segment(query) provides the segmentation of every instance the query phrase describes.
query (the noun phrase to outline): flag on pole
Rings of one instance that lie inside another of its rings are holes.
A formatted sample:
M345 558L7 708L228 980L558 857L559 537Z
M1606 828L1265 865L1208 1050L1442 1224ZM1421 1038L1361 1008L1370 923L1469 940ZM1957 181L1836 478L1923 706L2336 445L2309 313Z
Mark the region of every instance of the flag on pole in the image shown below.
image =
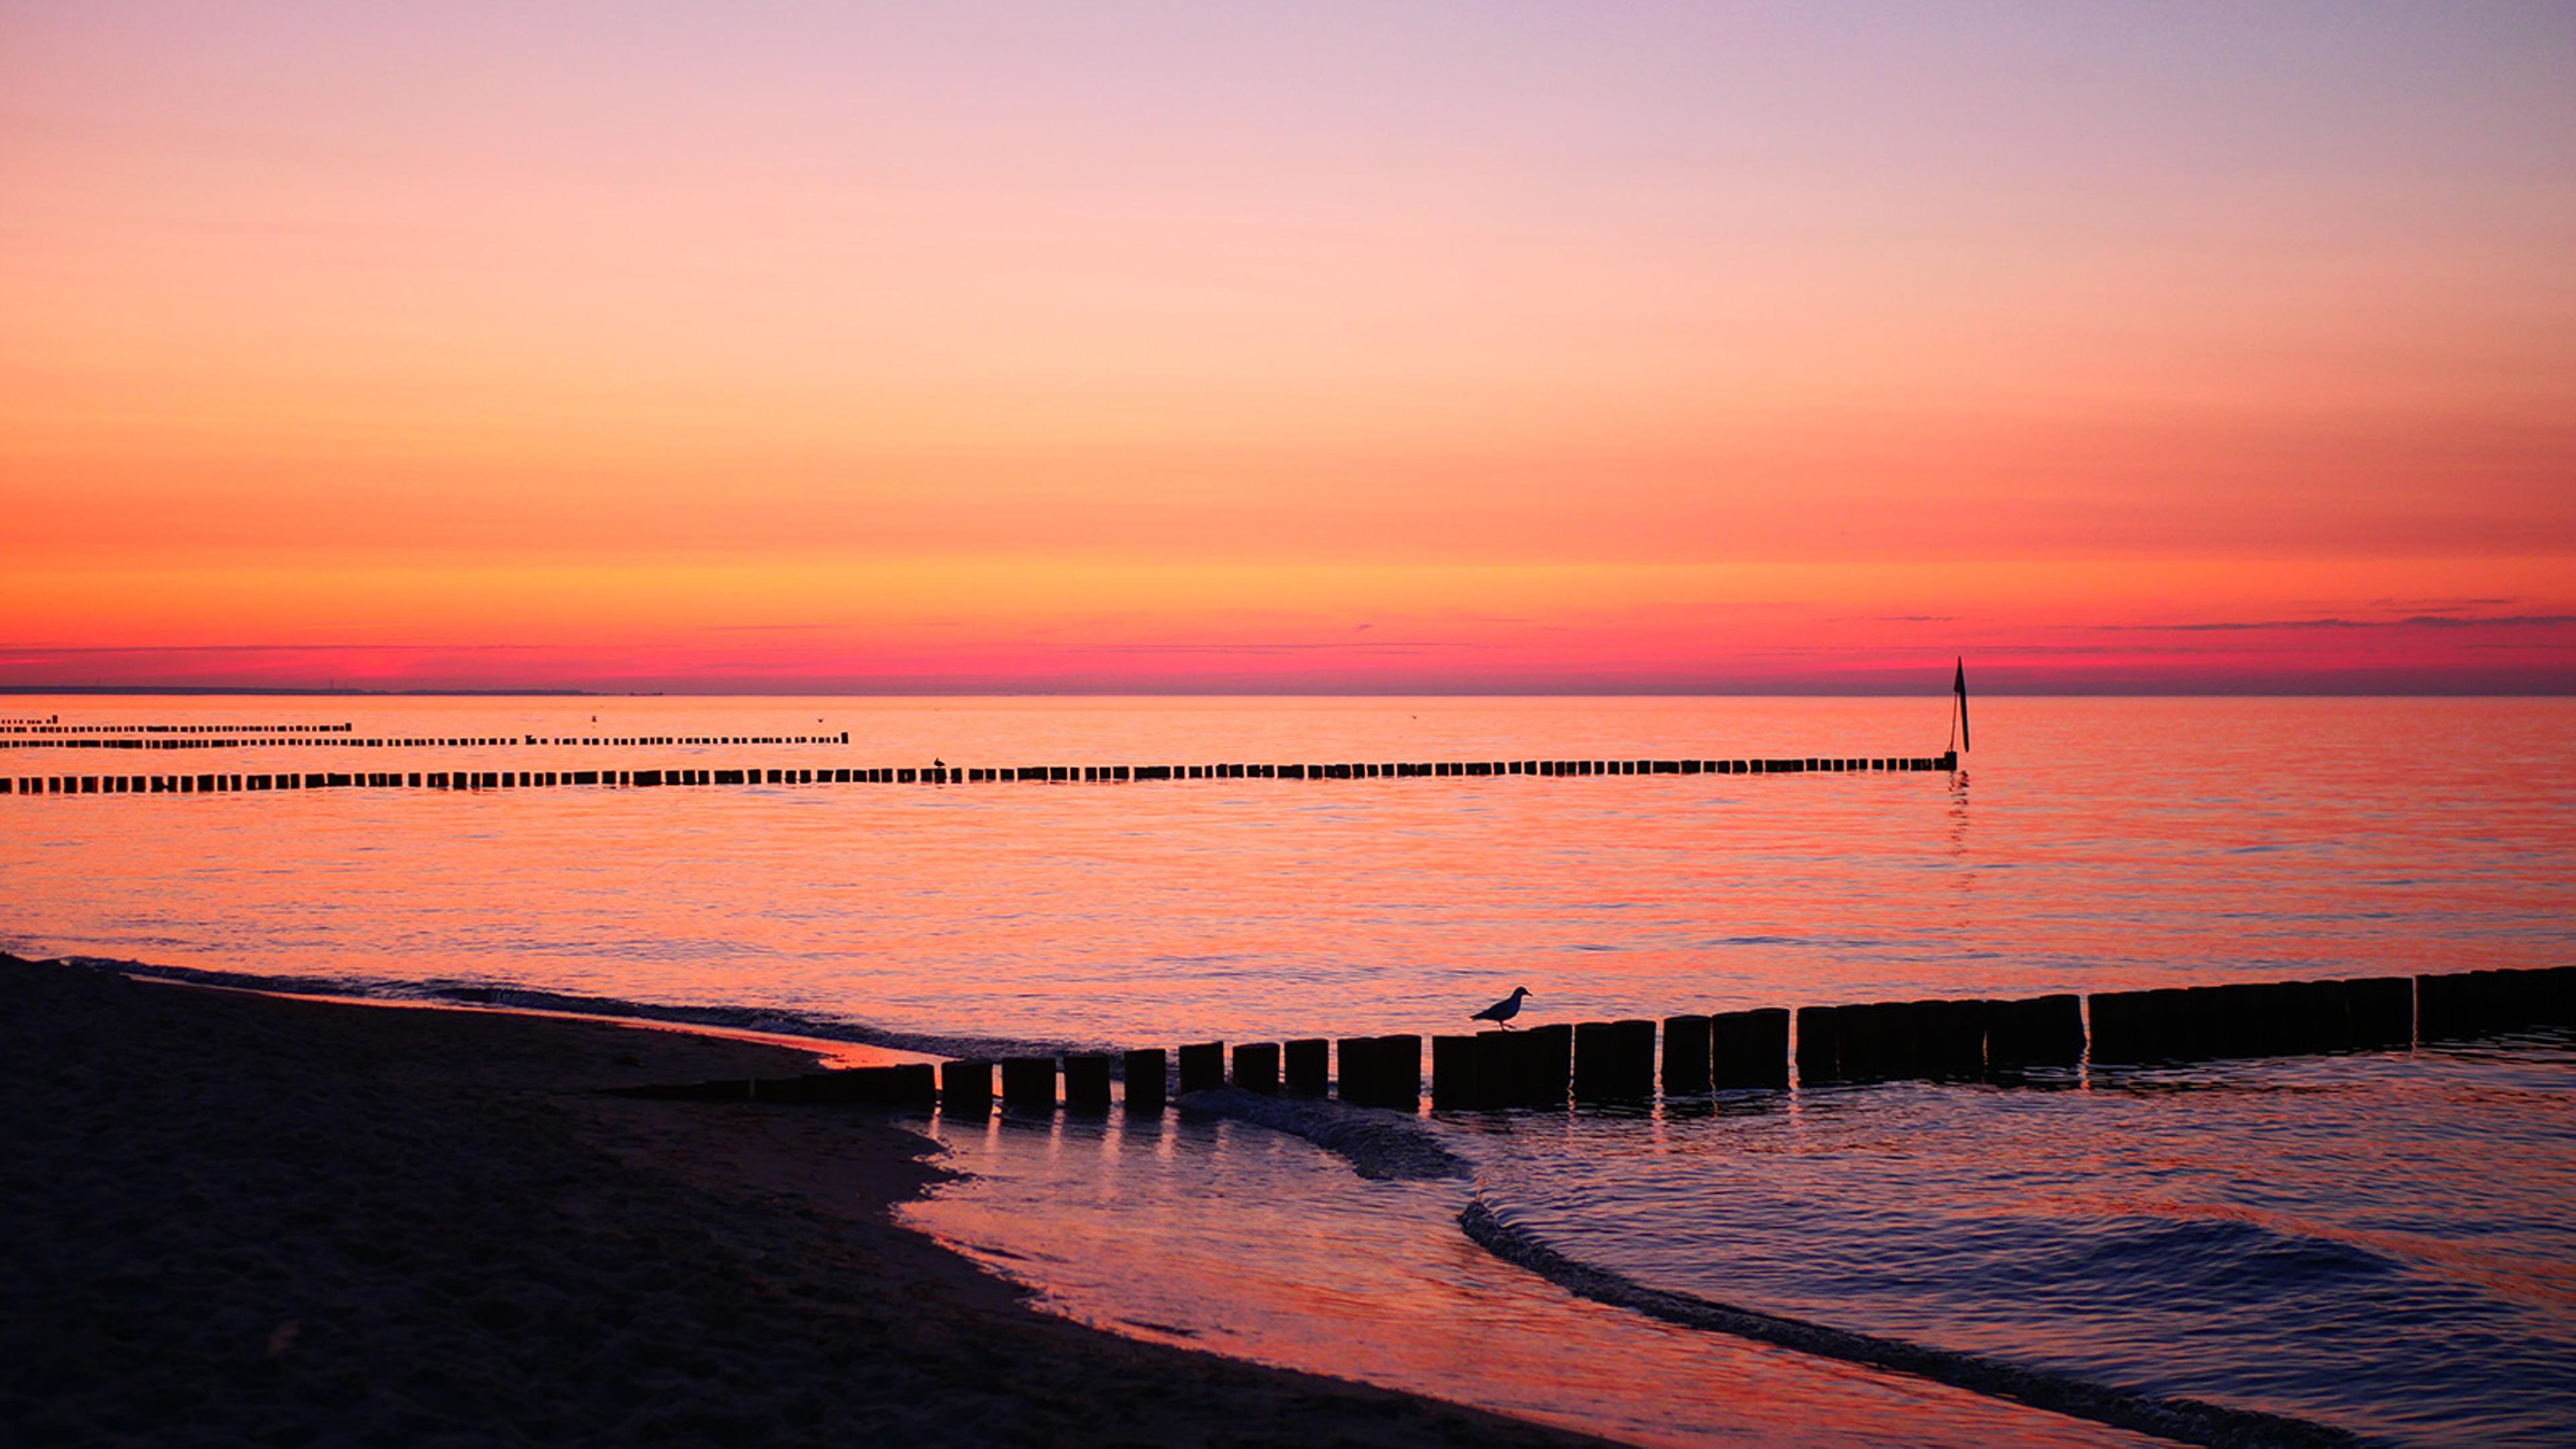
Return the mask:
M1957 661L1954 679L1955 709L1955 742L1958 749L1964 750L1969 748L1969 736L1967 694L1964 676L1964 662L1961 656Z

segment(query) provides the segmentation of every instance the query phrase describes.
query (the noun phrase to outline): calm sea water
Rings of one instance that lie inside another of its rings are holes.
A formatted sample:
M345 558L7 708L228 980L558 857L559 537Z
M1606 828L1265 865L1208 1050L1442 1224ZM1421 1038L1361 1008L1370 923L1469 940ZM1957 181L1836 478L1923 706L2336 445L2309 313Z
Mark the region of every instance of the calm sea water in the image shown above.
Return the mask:
M1981 701L1969 769L1953 775L861 786L0 800L0 944L400 991L453 982L781 1014L864 1037L1111 1045L1459 1028L1465 1011L1523 984L1541 1021L1902 997L2568 962L2576 949L2576 701L2001 700ZM2576 1198L2575 1070L2563 1041L2502 1046L2075 1077L2060 1092L1913 1086L1744 1098L1712 1112L1423 1119L1474 1166L1464 1180L1370 1184L1307 1143L1238 1124L940 1123L940 1136L975 1175L918 1209L919 1220L1091 1320L1662 1441L2098 1442L2113 1432L1920 1381L1674 1326L1570 1296L1474 1247L1453 1222L1469 1198L1553 1250L1647 1286L2136 1390L2277 1413L2404 1443L2576 1440L2576 1253L2563 1204ZM849 746L0 752L0 773L1190 762L1931 753L1942 747L1947 701L1943 700L8 700L0 715L103 720L350 721L357 736L851 734Z

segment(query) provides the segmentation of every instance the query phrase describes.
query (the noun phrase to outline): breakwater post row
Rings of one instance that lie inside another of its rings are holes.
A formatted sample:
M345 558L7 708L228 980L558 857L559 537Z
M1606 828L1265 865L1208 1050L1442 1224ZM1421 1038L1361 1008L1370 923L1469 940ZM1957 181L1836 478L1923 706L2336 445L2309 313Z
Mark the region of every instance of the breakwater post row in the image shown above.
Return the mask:
M58 721L21 720L0 724L0 737L17 736L65 737L139 735L305 735L342 734L353 732L353 723L322 724L161 723L95 724L63 724Z
M1433 1110L1563 1109L1572 1104L1688 1100L1736 1090L1787 1090L1794 1076L1801 1088L1907 1080L2019 1080L2033 1069L2102 1066L2385 1049L2534 1028L2576 1026L2576 966L2047 996L2021 999L1922 1000L1802 1007L1793 1013L1780 1007L1431 1036L1429 1090ZM1128 1112L1160 1112L1173 1086L1182 1094L1226 1088L1414 1112L1424 1097L1424 1036L1395 1034L1243 1044L1207 1042L1123 1053ZM634 1090L637 1095L729 1100L843 1102L985 1111L998 1064L1004 1105L1028 1111L1107 1111L1111 1101L1108 1053L949 1062L909 1067L859 1068L763 1082L724 1081Z
M297 746L301 747L434 749L443 748L741 746L806 745L845 745L850 742L846 731L834 735L550 737L531 734L503 737L340 737L328 727L316 727L313 734L261 735L128 735L22 738L0 733L0 748L69 748L135 750L158 750ZM150 730L184 731L187 727L154 726Z
M572 787L642 787L855 784L953 785L1022 782L1099 784L1211 779L1332 780L1517 776L1565 778L1620 775L1781 774L1843 770L1947 771L1956 768L1955 752L1938 756L1813 761L1773 760L1423 762L1415 764L1358 764L955 767L778 767L635 769L629 770L290 772L242 774L0 776L0 795L219 793L338 788L472 790Z

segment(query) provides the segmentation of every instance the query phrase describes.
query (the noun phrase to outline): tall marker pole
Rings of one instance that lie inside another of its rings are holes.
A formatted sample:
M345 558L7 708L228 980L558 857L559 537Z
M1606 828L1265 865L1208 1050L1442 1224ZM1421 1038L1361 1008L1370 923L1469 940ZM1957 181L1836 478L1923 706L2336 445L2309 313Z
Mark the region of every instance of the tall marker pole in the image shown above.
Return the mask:
M1955 701L1953 723L1952 748L1959 750L1969 749L1968 709L1963 656L1957 662L1954 677L1954 689Z

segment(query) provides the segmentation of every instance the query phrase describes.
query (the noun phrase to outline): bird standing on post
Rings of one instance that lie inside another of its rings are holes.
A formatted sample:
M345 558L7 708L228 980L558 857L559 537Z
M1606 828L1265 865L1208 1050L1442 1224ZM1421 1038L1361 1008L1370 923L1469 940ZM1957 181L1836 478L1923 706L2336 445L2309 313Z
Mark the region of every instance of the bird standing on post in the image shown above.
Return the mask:
M1470 1020L1491 1020L1508 1031L1512 1019L1519 1013L1524 999L1531 994L1526 987L1516 987L1511 995L1478 1012L1472 1014Z

